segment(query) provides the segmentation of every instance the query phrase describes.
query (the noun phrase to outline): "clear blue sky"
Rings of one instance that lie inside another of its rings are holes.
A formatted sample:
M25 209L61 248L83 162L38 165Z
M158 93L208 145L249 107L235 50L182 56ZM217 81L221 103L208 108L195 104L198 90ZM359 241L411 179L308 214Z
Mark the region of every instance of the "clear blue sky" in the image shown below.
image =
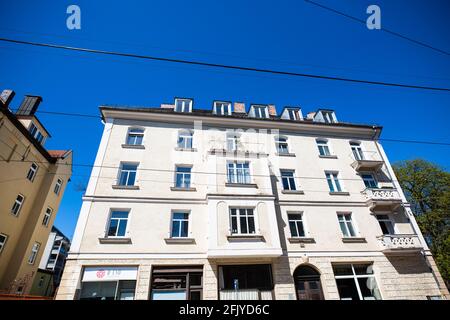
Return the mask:
M283 70L423 85L450 87L450 57L380 31L370 31L362 24L302 1L104 1L16 1L1 1L0 8L0 37L4 37L134 53ZM98 106L102 104L157 106L162 102L172 102L174 96L194 97L196 108L210 108L213 99L276 104L279 109L286 105L300 105L304 113L320 108L334 108L340 121L376 124L384 126L382 137L387 138L439 141L449 142L450 93L384 87L236 71L217 70L209 68L104 56L9 44L0 42L0 89L11 88L17 92L12 107L17 107L25 93L44 97L39 110L98 114ZM366 9L371 3L381 6L382 26L450 52L450 2L445 0L422 1L402 0L391 1L371 0L315 0L325 5L362 19L367 19ZM93 164L103 127L99 120L40 114L39 117L53 136L45 145L51 149L74 149L74 163ZM74 174L62 202L55 225L72 238L81 203L82 192L78 187L87 184L90 168L74 167ZM391 162L421 157L449 168L450 147L383 142ZM66 29L66 7L71 4L80 5L82 17L81 31Z

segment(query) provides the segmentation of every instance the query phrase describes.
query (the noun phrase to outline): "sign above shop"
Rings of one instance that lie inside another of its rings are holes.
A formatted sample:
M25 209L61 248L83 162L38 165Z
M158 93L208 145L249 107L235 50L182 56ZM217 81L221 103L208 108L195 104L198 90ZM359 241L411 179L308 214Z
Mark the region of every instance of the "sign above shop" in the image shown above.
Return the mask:
M129 280L137 280L137 267L131 267L127 266L125 267L86 267L84 270L83 278L82 282L103 281Z

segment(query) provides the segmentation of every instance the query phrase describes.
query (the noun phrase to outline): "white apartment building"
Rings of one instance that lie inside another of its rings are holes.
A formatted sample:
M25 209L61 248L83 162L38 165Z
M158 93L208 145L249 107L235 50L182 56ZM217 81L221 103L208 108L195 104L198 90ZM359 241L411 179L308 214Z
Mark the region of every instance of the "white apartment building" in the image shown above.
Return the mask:
M286 107L279 116L274 105L251 105L247 112L244 103L215 101L211 110L193 109L193 99L176 98L174 104L162 104L160 108L133 108L100 106L105 127L83 202L57 299L222 299L289 299L365 299L433 299L449 295L379 140L382 127L339 122L333 110L319 110L304 117L299 107Z

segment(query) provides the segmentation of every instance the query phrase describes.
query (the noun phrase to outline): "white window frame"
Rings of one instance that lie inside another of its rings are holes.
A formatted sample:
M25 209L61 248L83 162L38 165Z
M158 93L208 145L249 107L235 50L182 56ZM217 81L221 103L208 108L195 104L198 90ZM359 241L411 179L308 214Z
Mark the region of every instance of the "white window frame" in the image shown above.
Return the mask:
M254 116L255 118L260 119L265 119L269 118L268 113L268 106L266 105L252 105ZM264 110L264 114L262 114L261 110ZM257 111L258 109L258 113Z
M22 208L23 204L25 200L25 196L22 194L18 194L15 199L10 211L13 216L18 217ZM16 205L18 206L17 212L15 214L13 209L17 206ZM23 200L19 201L16 199L20 196L22 199Z
M259 234L258 220L257 217L256 208L252 207L230 207L229 210L229 218L230 234L234 236L247 235L255 235ZM250 216L253 217L254 231L253 233L249 232L245 233L242 233L241 228L241 224L240 220L241 216L241 210L245 210L246 214L248 210L252 210L252 215L245 214L248 231L249 231L249 225L248 221L249 221L248 217ZM232 210L236 210L236 212L237 232L233 234L232 219Z
M357 263L338 263L341 265L350 265L352 270L353 275L340 275L338 276L334 275L334 269L333 271L333 275L335 279L354 279L360 301L364 301L364 297L362 295L358 280L360 278L374 278L377 286L378 291L380 295L381 299L383 299L382 297L380 288L378 282L376 278L375 273L370 274L358 275L356 273L354 269L354 264L359 264ZM372 266L373 269L373 263L371 264L367 264L368 266Z
M58 178L55 184L54 191L55 194L58 195L59 195L60 192L62 187L63 183L62 179Z
M355 159L355 160L362 161L360 160L365 160L365 157L364 152L361 143L356 141L350 141L349 143L351 148L352 154Z
M34 161L30 166L29 170L28 171L27 176L26 176L29 181L33 182L37 174L39 167ZM37 168L33 168L34 165ZM30 174L31 172L31 176L30 178Z
M344 186L342 182L339 178L340 176L338 171L325 171L325 175L329 189L331 193L340 192L345 192ZM330 185L330 180L333 188L333 190ZM331 179L328 178L328 175L330 175ZM337 180L338 184L336 182ZM339 186L340 188L337 187Z
M252 179L250 163L249 161L227 161L226 166L227 179L228 183L246 184L250 184L252 183ZM243 179L241 179L245 182L239 182L238 175L238 170L242 170L242 174L243 173L247 170L248 170L248 180L246 175L244 174L242 175ZM229 164L233 164L233 168L232 169L234 174L231 177L229 174ZM248 168L237 168L237 164L248 164ZM235 178L233 179L229 179L233 177Z
M359 234L357 226L355 221L354 221L352 212L337 212L337 216L338 220L339 228L341 231L344 238L354 238L359 236ZM354 234L355 235L351 235L349 231L350 231L348 227L348 223L350 223L352 227ZM347 235L344 232L341 227L341 222L345 223L344 224ZM340 216L344 217L343 221L340 220Z
M186 149L188 150L193 149L193 132L189 130L183 129L178 131L177 140L177 147L181 149ZM180 139L183 138L183 139L181 143ZM186 141L190 141L190 143L186 143L188 142Z
M284 136L276 136L275 139L275 143L277 154L289 154L289 147L288 138ZM280 152L280 146L283 146L281 145L285 146L285 151Z
M4 240L0 240L0 253L1 253L6 245L6 244L8 240L8 235L4 234L5 233L0 233L0 237L4 238L2 239Z
M192 107L193 101L192 99L184 98L176 98L175 100L174 111L177 112L184 113L188 113L192 112ZM181 110L177 110L178 101L179 102L183 102L181 106ZM187 104L189 105L186 105Z
M376 178L374 173L370 172L361 172L360 176L363 181L365 188L371 189L375 189L378 188L378 182ZM376 187L367 187L365 183L366 180L372 180L374 182L375 186ZM366 179L362 176L371 176L372 179Z
M387 222L391 225L393 233L388 235L394 235L398 233L397 228L395 222L390 218L390 214L387 212L377 212L377 213L375 216L381 230L382 230L380 223L381 222ZM386 216L386 218L378 218L381 216Z
M130 223L130 214L131 210L127 208L123 209L124 208L114 208L109 210L109 216L107 222L105 234L105 238L113 238L111 239L120 238L125 238L128 236ZM125 231L123 236L117 235L119 229L120 223L122 220L126 220L126 226ZM113 219L118 221L115 233L115 235L109 235L109 231L111 223ZM127 212L127 218L113 218L112 216L114 212Z
M289 231L292 238L305 238L309 234L308 231L305 219L304 213L300 211L300 212L287 211L287 218ZM298 236L294 236L291 229L290 224L291 221L295 222L295 228L297 232ZM300 221L303 227L304 236L299 235L299 232L297 222ZM301 217L301 219L300 220L296 219L289 219L289 215L300 215Z
M41 144L43 144L45 140L45 137L36 125L32 122L30 124L29 131L32 136Z
M118 181L117 185L127 187L136 186L137 184L138 179L139 163L133 162L121 162L120 165L118 176ZM127 170L129 169L124 170L123 167L125 165L134 165L136 166L135 175L135 180L133 184L130 185L126 183L128 183L130 176L130 172L133 172L133 170ZM121 184L122 176L122 172L127 172L127 177L126 182L125 184Z
M174 184L176 188L188 188L186 189L191 188L192 184L192 165L186 165L180 164L175 166L175 179ZM177 183L178 179L178 175L182 175L182 186L178 186ZM188 187L184 186L185 176L189 175L189 185L187 186ZM188 172L178 172L178 168L188 168L191 170Z
M31 250L31 252L27 261L29 265L34 265L35 262L40 249L41 244L39 242L35 242L32 247Z
M326 111L322 110L321 112L325 123L336 123L335 118L334 120L333 112L331 111Z
M214 114L219 115L231 115L231 102L221 101L215 101L213 110ZM220 109L220 112L218 112L219 110ZM219 107L220 104L220 108L217 107Z
M320 139L316 139L316 144L319 151L319 155L322 156L326 157L328 156L332 156L332 153L328 139L322 139L318 138ZM323 155L321 150L323 150L325 154L324 153ZM324 151L327 150L328 152L328 153Z
M144 128L136 127L130 127L127 132L125 144L127 145L131 145L135 146L144 145L144 140L145 130ZM136 143L136 137L138 137L138 136L142 137L142 142L139 144ZM134 138L134 143L130 144L129 142L130 136L131 134Z
M227 151L238 151L239 149L240 142L241 136L239 135L241 134L228 132L226 135L226 142L227 140L226 147ZM230 147L231 144L231 149Z
M170 227L170 232L169 237L173 239L182 239L189 238L191 234L191 214L190 210L172 210L171 212ZM179 236L173 236L173 224L175 220L180 222ZM186 236L181 236L182 225L181 222L187 222L188 226L188 228ZM174 216L175 213L178 213L187 214L187 219L175 219Z
M299 110L294 108L287 108L287 113L290 120L294 120L296 121L301 120ZM294 115L293 117L291 116Z
M44 213L44 216L42 221L42 225L45 225L43 226L48 227L53 211L53 209L51 207L47 207L47 208Z
M280 177L282 190L291 191L297 191L298 189L297 183L295 175L295 170L293 169L280 169ZM283 180L284 176L287 180L288 178L288 182L289 188L285 190ZM292 173L292 174L293 175L288 177L284 175L284 173L289 173L287 172ZM292 188L291 181L293 184L293 190Z

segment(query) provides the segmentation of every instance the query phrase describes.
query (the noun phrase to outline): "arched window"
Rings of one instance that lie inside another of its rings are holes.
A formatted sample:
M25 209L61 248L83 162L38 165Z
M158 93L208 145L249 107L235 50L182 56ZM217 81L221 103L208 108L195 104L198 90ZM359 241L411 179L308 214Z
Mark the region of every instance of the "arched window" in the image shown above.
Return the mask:
M294 279L297 296L297 300L322 300L324 299L320 281L320 274L315 269L310 266L306 265L300 265L294 272Z
M180 130L178 134L178 140L177 144L178 148L185 149L192 149L193 141L193 135L191 131L187 130Z
M126 144L131 145L142 145L144 133L144 129L138 128L130 128L128 131L127 139Z
M289 152L287 138L283 136L276 136L275 139L275 143L277 151L277 153L282 154L288 154Z

